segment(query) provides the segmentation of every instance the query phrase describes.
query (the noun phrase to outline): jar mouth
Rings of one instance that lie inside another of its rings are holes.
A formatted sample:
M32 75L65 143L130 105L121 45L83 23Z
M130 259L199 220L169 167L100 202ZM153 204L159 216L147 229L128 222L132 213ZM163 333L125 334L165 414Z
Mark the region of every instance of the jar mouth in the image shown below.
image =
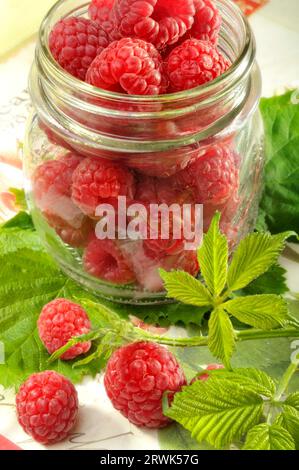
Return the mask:
M47 15L42 22L39 33L39 46L36 54L41 56L38 61L42 62L45 69L60 85L71 89L75 89L80 94L87 96L96 100L103 100L129 104L144 103L152 103L169 104L173 102L196 99L200 101L206 97L211 97L215 96L220 84L222 90L226 90L230 88L244 76L248 74L252 66L255 56L255 41L250 26L246 17L238 6L230 0L214 0L220 11L225 23L225 17L233 17L241 33L241 42L238 53L236 57L227 57L232 63L231 67L223 74L214 80L201 85L197 87L179 92L157 95L130 95L106 90L98 88L78 79L67 72L56 62L49 48L49 35L54 25L59 19L70 16L81 16L86 14L88 6L90 2L86 2L70 0L60 0L50 9ZM69 3L74 7L70 10L67 6ZM221 43L218 48L222 50ZM226 51L221 50L226 55Z
M235 127L241 125L245 112L247 117L255 109L259 97L260 89L251 86L252 81L261 82L255 66L255 40L247 20L237 5L230 0L215 0L222 17L222 23L218 48L233 65L225 73L215 80L194 88L177 93L149 96L124 94L100 89L77 79L62 69L54 59L49 48L49 36L52 29L59 20L71 16L86 17L89 3L85 0L61 0L52 7L41 26L36 52L35 64L32 69L30 81L30 93L38 115L41 121L61 138L77 150L84 147L92 156L100 151L135 153L146 153L167 152L177 148L196 145L212 138L216 139L225 133L233 121Z

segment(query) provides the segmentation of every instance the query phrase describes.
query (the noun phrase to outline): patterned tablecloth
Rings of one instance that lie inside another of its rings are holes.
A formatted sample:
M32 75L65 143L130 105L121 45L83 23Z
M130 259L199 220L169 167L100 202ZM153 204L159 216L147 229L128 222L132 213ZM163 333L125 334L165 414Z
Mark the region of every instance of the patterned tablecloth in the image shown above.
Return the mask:
M263 75L263 94L268 97L277 91L282 91L287 87L299 86L299 55L298 51L299 37L299 0L269 0L236 0L247 14L252 14L250 21L256 36L258 49L258 59ZM27 78L34 51L34 42L32 41L4 61L0 62L0 220L7 218L14 213L14 201L7 191L10 186L21 188L23 184L20 161L16 150L23 137L25 122L30 106L28 95L26 91ZM156 432L141 430L132 425L113 409L104 391L100 374L95 380L86 379L83 383L77 386L81 407L79 425L67 441L50 448L54 449L159 449L159 443ZM42 449L45 448L28 437L16 423L13 391L2 390L0 386L0 449L15 448L15 443L23 449ZM297 264L283 258L282 263L288 270L289 288L299 290L295 280L298 273Z

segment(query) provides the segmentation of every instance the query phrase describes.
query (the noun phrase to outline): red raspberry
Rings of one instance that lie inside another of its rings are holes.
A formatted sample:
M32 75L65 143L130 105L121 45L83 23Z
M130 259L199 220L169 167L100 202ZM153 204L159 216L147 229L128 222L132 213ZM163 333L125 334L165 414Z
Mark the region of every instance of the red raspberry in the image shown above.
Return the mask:
M145 40L153 44L159 49L171 44L176 43L192 26L194 21L195 9L193 0L115 0L114 13L117 29L123 37L137 37Z
M166 91L166 85L163 76L162 58L153 45L138 39L124 38L110 44L92 63L88 70L86 77L86 81L92 85L100 88L118 92L125 92L132 95L156 95Z
M218 9L213 1L209 0L194 0L196 11L194 18L194 23L189 33L192 38L209 41L213 43L217 45L219 33L222 22L222 18Z
M71 193L72 177L75 170L83 158L79 155L75 153L70 152L56 160L48 160L37 167L33 176L34 194L36 199L41 202L45 195L50 191L57 193L58 195L70 197Z
M55 229L57 233L63 241L75 247L83 246L92 226L91 222L87 218L73 202L71 198L71 192L72 178L74 171L83 159L81 156L71 152L56 160L49 160L37 167L33 176L33 190L36 203L51 227Z
M64 69L72 75L82 80L85 80L86 73L91 63L99 53L109 45L108 34L95 22L84 18L70 17L61 20L56 24L50 34L49 41L49 47L54 58L60 65Z
M174 92L178 92L184 90L191 89L210 81L214 80L226 71L226 67L228 67L228 63L222 56L215 46L209 42L196 39L188 39L170 53L166 63L166 69L170 83L170 87L169 91Z
M52 444L64 440L75 425L78 413L78 399L76 390L72 383L62 375L54 371L45 371L32 375L22 384L16 397L16 405L18 421L26 433L33 437L37 441L43 444Z
M106 391L114 407L118 410L135 425L150 428L162 428L169 424L170 420L162 414L162 401L164 392L168 391L168 401L171 402L175 393L181 390L182 386L186 385L186 379L183 371L174 356L165 348L157 344L148 342L137 342L122 347L113 354L108 362L104 380Z
M114 0L92 0L88 10L90 18L95 21L106 31L109 36L111 40L117 40L121 38L115 26L114 16L112 11L114 4Z
M194 202L193 191L188 188L184 188L180 185L177 184L173 177L169 178L157 178L139 175L137 183L135 199L143 203L149 204L154 203L164 203L170 205L173 203L181 204Z
M56 231L57 235L61 238L63 242L75 248L81 248L85 246L92 229L93 229L94 225L92 220L82 214L70 223L66 220L57 215L53 214L50 212L43 212L43 214L46 218L50 226Z
M198 375L197 375L191 380L190 384L192 384L198 381L206 381L211 376L207 373L202 373ZM224 366L221 364L211 364L206 367L206 369L207 371L224 369Z
M223 204L237 192L239 187L239 171L236 165L236 158L235 154L230 147L222 145L207 148L204 154L200 156L184 170L173 176L173 184L183 188L193 188L196 202L204 204L210 204L219 205Z
M66 299L56 299L45 305L42 310L37 323L40 338L49 353L52 354L63 346L73 337L89 333L91 329L91 323L84 309L80 306ZM61 357L62 360L70 360L80 355L88 352L91 346L91 341L77 344L64 353Z
M135 276L120 248L115 240L100 240L93 236L85 250L83 257L84 270L90 274L107 282L118 284L127 284L135 282Z
M143 241L143 245L145 253L149 258L160 260L167 256L178 255L184 251L184 246L186 239L183 230L182 211L184 203L191 205L191 216L194 221L194 203L193 190L186 188L177 188L172 183L172 179L168 178L162 178L140 177L137 185L136 195L136 199L147 207L147 220L148 226L147 239ZM162 234L162 228L163 224L161 212L157 213L158 220L152 219L152 214L150 214L150 204L165 204L168 206L175 204L179 205L181 209L180 214L174 212L170 212L169 229L169 239L163 239ZM181 236L177 239L177 233L174 237L174 227L181 227ZM194 224L190 227L194 229ZM188 241L191 242L190 238Z
M73 175L72 198L75 204L86 214L94 218L97 207L102 203L107 203L118 198L118 196L126 196L129 200L133 199L135 192L135 180L133 174L126 168L114 162L94 157L84 159L75 171Z
M196 251L186 250L182 250L176 254L168 255L164 253L158 259L158 256L148 256L144 248L144 244L141 240L136 242L126 243L122 246L122 251L126 256L134 272L139 285L149 292L158 292L163 290L163 282L159 273L159 268L163 268L167 271L176 270L182 270L187 272L194 276L198 275L199 269ZM162 253L162 248L159 252Z

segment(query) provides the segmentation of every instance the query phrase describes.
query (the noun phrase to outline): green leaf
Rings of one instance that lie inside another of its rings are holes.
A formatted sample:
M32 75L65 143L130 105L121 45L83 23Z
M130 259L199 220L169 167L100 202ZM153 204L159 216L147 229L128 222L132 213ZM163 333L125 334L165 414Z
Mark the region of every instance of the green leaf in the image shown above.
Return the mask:
M262 295L257 295L242 297L238 297L234 299L230 300L223 304L223 308L229 313L235 317L241 322L257 328L266 330L268 329L277 328L284 325L288 318L288 308L286 300L279 296L271 294L264 294Z
M37 330L37 320L43 306L50 301L58 297L65 297L73 300L87 297L94 298L74 282L64 275L50 257L46 254L36 233L32 228L30 219L25 213L21 213L0 229L0 341L4 343L5 357L5 364L0 365L0 383L6 387L17 386L30 374L49 368L48 360L49 356L41 342ZM95 361L87 366L72 370L72 362L57 361L50 367L69 377L75 382L80 380L83 376L88 374L95 375L100 369L100 361ZM98 329L101 325L100 319L91 312L90 316L93 326Z
M9 188L9 192L12 193L15 197L15 203L19 210L26 211L28 208L26 199L25 192L23 189L13 188Z
M299 193L298 189L299 173L299 105L292 103L292 96L293 92L287 92L286 94L267 99L262 99L260 107L264 121L267 163L266 162L264 181L264 190L260 205L261 209L265 214L265 220L269 228L272 233L277 233L283 230L293 230L299 233Z
M299 391L288 396L285 401L281 403L283 410L281 414L277 418L276 422L280 425L284 427L291 435L295 441L296 449L299 450Z
M10 226L0 230L0 259L4 256L8 254L12 254L18 251L18 250L26 248L30 250L43 251L42 244L38 235L33 229L29 229L23 230L14 226L10 227Z
M207 306L203 307L197 307L176 302L176 303L156 305L146 306L142 305L142 306L114 305L114 309L121 314L132 315L136 316L145 322L151 324L156 324L167 327L173 324L180 324L185 326L192 325L201 325L203 321L205 313L207 313L211 308Z
M241 241L234 255L228 271L228 286L231 291L235 291L244 288L244 287L267 271L277 260L285 245L286 239L295 234L291 232L287 232L272 236L267 233L253 233L249 235Z
M250 428L259 422L262 415L263 407L263 399L259 394L247 389L242 385L228 379L215 376L211 376L208 380L204 382L198 381L190 386L184 388L182 392L176 393L171 407L164 413L169 417L181 424L182 426L190 431L192 436L199 442L206 441L217 448L225 446L237 439L241 438Z
M3 224L0 228L16 228L25 230L26 229L30 229L34 230L34 227L31 216L27 213L21 211L15 216Z
M213 355L218 358L222 360L225 365L230 369L230 362L235 346L235 335L232 324L227 313L220 307L213 310L210 317L208 325L209 326L208 341L208 346Z
M264 294L275 294L280 295L285 294L289 290L287 285L286 276L286 270L279 265L275 264L265 273L253 281L241 291L241 295Z
M207 288L199 281L189 274L183 271L177 271L167 272L161 269L160 274L165 284L165 288L167 289L167 297L174 298L184 303L192 305L201 307L205 306L212 305L212 299L210 294Z
M209 371L209 374L220 376L236 383L243 386L248 390L258 393L263 396L270 398L274 396L276 389L275 383L271 377L267 374L259 369L251 368L236 368L231 371L224 369L215 370Z
M292 437L288 431L281 426L277 424L270 425L266 423L263 423L253 427L249 432L248 432L243 450L295 450L295 446L294 441Z
M220 231L219 227L220 213L216 213L210 225L208 232L204 235L204 239L202 245L198 251L198 257L201 273L205 281L208 288L214 297L219 296L223 290L226 284L228 259L228 243L226 238Z

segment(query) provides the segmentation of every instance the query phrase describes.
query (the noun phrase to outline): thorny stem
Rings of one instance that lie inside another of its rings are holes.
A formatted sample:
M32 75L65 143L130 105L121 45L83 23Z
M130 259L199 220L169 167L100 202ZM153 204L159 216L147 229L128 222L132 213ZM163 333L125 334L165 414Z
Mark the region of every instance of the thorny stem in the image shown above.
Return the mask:
M139 328L129 327L124 330L110 329L103 328L92 332L88 334L73 338L65 345L54 353L52 355L49 359L50 363L56 360L71 347L80 342L91 340L101 339L108 333L113 332L125 342L132 342L137 340L152 341L164 345L175 347L202 347L208 345L208 336L198 336L182 338L171 338L152 334ZM269 330L264 330L252 329L237 331L235 333L236 337L236 341L240 342L250 340L276 338L287 337L299 337L299 329L291 328L283 328L285 329Z
M138 332L138 336L141 340L141 338L154 341L160 344L176 347L199 347L208 345L208 336L197 336L185 338L172 338L155 335L142 331L143 332ZM251 329L239 331L236 332L236 340L240 342L245 341L259 339L281 338L284 337L299 337L299 329L289 328L284 329L270 330L265 330Z

